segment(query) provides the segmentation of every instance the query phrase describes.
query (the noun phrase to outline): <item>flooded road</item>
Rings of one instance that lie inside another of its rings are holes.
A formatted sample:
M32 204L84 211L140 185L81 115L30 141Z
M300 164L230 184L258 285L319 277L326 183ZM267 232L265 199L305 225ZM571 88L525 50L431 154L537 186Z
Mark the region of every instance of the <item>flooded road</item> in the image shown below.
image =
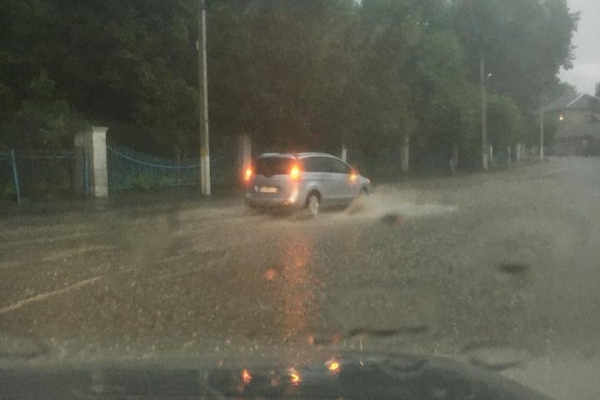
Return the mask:
M600 291L600 233L599 183L600 161L593 159L566 159L504 172L379 186L372 195L346 210L323 213L317 220L305 220L297 216L248 214L241 201L130 206L100 211L5 217L0 221L0 323L2 352L17 356L38 345L41 356L55 359L144 358L170 355L241 354L268 355L278 349L301 352L315 349L388 351L450 356L502 368L524 366L541 358L565 355L583 360L597 360L600 343Z

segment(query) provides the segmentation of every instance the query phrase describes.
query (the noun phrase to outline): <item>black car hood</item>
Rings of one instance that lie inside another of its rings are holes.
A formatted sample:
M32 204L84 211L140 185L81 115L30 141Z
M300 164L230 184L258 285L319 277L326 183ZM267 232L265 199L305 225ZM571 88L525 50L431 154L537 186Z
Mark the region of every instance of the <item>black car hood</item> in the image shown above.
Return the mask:
M492 371L448 359L400 354L365 354L344 353L297 364L241 363L234 360L205 360L184 362L146 361L122 363L46 364L17 363L0 367L0 398L21 399L176 399L220 398L277 399L295 398L320 399L370 399L461 400L468 399L541 400L549 398Z

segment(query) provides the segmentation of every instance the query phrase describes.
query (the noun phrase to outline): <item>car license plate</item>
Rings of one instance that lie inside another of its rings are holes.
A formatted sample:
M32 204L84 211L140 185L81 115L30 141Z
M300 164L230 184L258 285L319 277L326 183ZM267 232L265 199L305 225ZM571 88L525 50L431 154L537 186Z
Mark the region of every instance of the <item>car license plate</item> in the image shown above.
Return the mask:
M275 187L259 187L259 192L262 193L277 193L278 191L279 190Z

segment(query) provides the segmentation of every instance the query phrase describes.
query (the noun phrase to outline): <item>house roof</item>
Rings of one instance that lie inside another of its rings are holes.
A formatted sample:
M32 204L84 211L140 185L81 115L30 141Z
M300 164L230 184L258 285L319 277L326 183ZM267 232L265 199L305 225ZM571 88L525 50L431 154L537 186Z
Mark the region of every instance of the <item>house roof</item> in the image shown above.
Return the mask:
M578 99L581 96L577 94L575 95L569 95L563 96L542 107L543 112L548 112L561 110L566 108L568 104L569 104Z
M546 105L542 108L543 112L550 112L559 111L567 109L591 109L598 106L596 102L600 102L600 98L587 94L578 94L574 95L569 95L561 97L550 103Z

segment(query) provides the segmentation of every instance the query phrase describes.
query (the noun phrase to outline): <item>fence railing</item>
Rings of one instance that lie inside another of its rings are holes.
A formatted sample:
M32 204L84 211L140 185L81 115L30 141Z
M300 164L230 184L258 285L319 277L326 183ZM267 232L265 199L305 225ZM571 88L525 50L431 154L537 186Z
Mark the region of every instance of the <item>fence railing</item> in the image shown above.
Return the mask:
M43 200L86 195L90 193L90 167L85 151L10 151L0 151L0 200L8 200L20 202L24 198L34 200ZM110 190L131 189L139 189L146 190L160 188L170 188L200 185L200 158L170 159L150 155L122 146L107 146L107 167ZM212 153L210 162L212 183L216 185L228 185L236 182L236 149L232 147L224 151Z
M15 155L15 163L18 170L18 179L20 190L24 197L39 199L51 199L59 197L70 197L86 194L88 190L87 169L87 162L85 154L65 151L17 151Z
M0 197L4 200L15 200L20 203L23 198L34 199L51 199L59 197L71 197L86 194L89 187L86 155L73 152L35 151L11 151L0 152Z
M200 174L200 159L179 160L156 157L121 146L107 146L109 189L148 189L154 187L182 186L197 185Z
M0 187L3 189L1 194L2 198L15 197L17 202L21 203L21 194L18 173L16 164L15 151L13 150L0 152L0 164L4 164L0 170L4 172L0 176Z
M182 187L200 185L200 175L201 165L200 158L170 159L154 156L119 145L107 146L107 160L109 187L111 190L132 189L148 190L154 188ZM235 154L221 153L212 154L210 162L211 172L213 176L212 183L226 183L235 177L235 158L227 159Z

